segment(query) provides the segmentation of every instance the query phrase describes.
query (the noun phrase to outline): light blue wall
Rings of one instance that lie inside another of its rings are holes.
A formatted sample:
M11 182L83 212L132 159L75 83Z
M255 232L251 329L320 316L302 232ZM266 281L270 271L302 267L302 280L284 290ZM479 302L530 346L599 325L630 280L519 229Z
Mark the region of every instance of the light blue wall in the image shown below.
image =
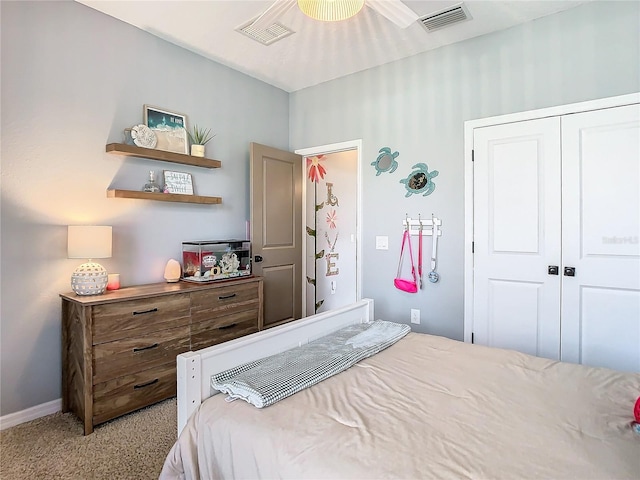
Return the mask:
M181 258L181 241L245 237L245 222L249 217L249 142L253 141L288 149L288 93L206 59L75 2L0 2L1 7L2 74L1 217L1 415L60 398L61 366L59 293L70 291L70 275L81 261L66 259L66 226L70 224L104 224L113 226L113 257L100 262L111 272L120 272L123 286L161 281L168 258ZM121 141L123 128L141 123L144 103L188 114L188 121L212 128L218 134L208 146L208 156L221 160L223 168L212 170L104 154L105 143ZM108 187L138 190L144 184L151 169L161 172L163 168L192 173L197 194L223 197L223 204L210 206L105 198Z
M464 205L463 123L467 120L635 92L640 91L640 2L606 2L591 3L504 31L488 35L419 55L291 94L290 110L291 148L295 149L357 139L363 139L363 262L363 295L375 299L375 317L409 323L410 308L420 308L423 322L415 330L463 339L463 261ZM426 217L434 214L443 219L443 235L438 246L441 281L437 284L427 284L422 292L412 295L394 289L393 280L397 267L404 215L416 217L419 213ZM405 188L399 181L410 173L412 166L420 161L439 171L435 192L430 196L405 198ZM385 145L399 152L399 168L392 174L376 175L371 163ZM391 243L388 251L375 250L375 235L388 235Z
M60 398L60 292L69 291L69 277L79 261L66 259L66 224L105 224L114 226L113 257L102 262L109 271L121 273L123 285L161 281L166 260L180 255L181 241L244 235L248 209L248 144L252 141L290 150L361 138L364 145L364 295L376 299L376 316L408 322L410 308L422 309L422 330L457 338L462 336L463 218L463 120L640 91L639 2L606 2L590 4L504 32L488 35L291 94L264 84L74 2L0 2L2 53L0 281L1 390L0 416ZM151 169L171 168L144 159L128 159L104 154L104 144L121 140L122 129L140 122L144 103L187 113L190 121L209 126L217 133L209 155L224 162L221 169L209 170L178 166L194 175L196 193L224 197L222 206L205 206L105 198L107 187L139 189ZM429 215L433 212L444 219L440 255L441 284L427 286L419 295L409 296L392 288L404 215ZM433 196L405 198L400 179L418 161L440 171ZM383 145L401 152L396 173L377 176L370 165ZM390 251L375 251L375 235L390 235Z

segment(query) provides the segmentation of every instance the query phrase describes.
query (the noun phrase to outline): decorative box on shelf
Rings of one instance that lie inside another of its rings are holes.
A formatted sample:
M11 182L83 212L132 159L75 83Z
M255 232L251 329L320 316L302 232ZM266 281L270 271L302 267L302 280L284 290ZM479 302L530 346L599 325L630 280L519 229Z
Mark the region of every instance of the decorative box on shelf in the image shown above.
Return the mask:
M199 283L247 276L251 276L251 243L246 240L214 240L210 241L182 242L183 258L183 280Z

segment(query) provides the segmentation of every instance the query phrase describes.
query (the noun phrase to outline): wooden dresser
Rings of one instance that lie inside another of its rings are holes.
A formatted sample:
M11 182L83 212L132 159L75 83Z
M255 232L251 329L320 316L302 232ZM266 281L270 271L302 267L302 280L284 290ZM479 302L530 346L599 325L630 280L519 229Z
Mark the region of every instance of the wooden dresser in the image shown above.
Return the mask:
M95 425L176 395L176 356L187 351L200 349L258 331L263 328L263 284L261 276L206 284L198 284L185 282L152 284L109 291L102 295L82 297L72 293L62 294L62 412L73 411L84 423L84 434L92 433Z

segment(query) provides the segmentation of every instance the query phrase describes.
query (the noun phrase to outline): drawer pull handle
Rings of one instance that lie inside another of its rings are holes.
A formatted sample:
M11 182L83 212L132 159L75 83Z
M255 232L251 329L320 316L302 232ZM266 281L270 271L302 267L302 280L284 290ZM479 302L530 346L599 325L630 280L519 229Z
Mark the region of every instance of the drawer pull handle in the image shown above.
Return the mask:
M140 315L144 314L153 313L158 311L158 307L151 309L143 311L135 311L134 310L133 315Z
M153 380L146 383L135 385L134 385L133 389L138 389L146 387L154 384L158 382L160 380L157 378Z
M155 348L159 346L158 342L153 344L145 347L137 347L133 348L133 353L138 352Z
M234 323L229 325L218 327L219 330L223 330L233 328L237 326L237 323Z
M223 296L219 296L218 298L219 300L223 300L233 298L236 296L236 293L234 293L229 295Z

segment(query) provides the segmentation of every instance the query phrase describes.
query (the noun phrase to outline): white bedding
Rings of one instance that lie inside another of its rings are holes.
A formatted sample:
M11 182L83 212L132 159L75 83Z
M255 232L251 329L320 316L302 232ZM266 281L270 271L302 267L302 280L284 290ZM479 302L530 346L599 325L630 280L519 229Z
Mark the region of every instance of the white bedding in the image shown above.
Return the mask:
M640 436L631 430L633 403L640 394L640 375L550 361L521 353L478 346L429 335L411 333L396 344L337 375L262 410L242 401L226 402L223 394L207 399L194 414L167 458L160 478L212 479L217 478L323 478L332 479L361 478L588 479L640 479Z

